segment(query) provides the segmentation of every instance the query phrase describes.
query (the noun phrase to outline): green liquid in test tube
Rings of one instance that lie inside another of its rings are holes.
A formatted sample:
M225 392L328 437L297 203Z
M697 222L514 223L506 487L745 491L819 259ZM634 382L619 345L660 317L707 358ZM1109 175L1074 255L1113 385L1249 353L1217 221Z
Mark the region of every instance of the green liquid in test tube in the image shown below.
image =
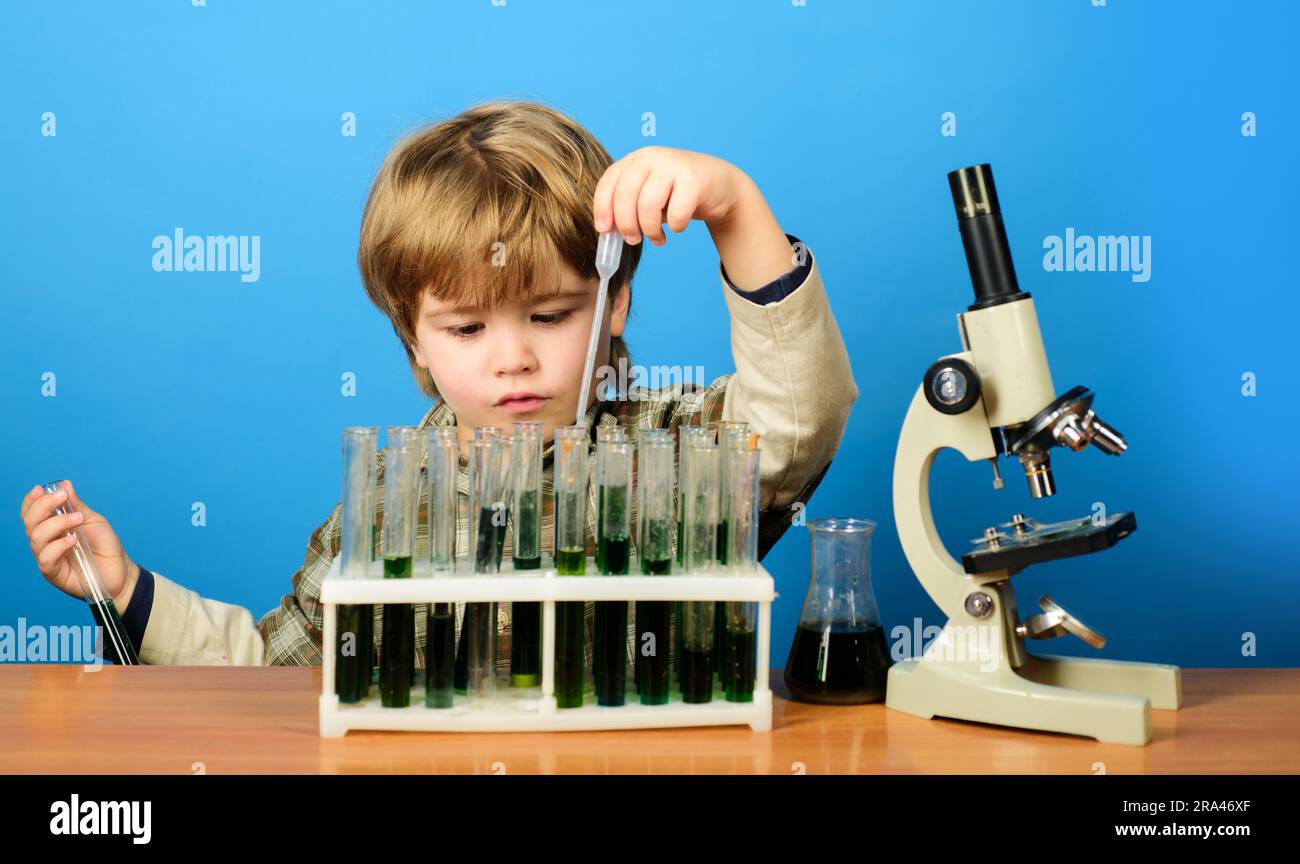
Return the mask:
M718 449L715 443L704 440L687 443L686 467L683 482L685 486L684 547L683 562L687 572L694 574L710 574L716 571L715 551L717 512L717 477ZM682 619L682 652L681 668L683 700L690 703L707 702L712 700L713 662L712 653L715 604L712 600L681 603Z
M642 575L669 575L672 567L673 503L673 443L670 436L643 436L639 444L637 480L640 568ZM670 624L673 605L671 601L637 601L635 608L637 631L634 644L637 688L641 705L668 704L670 696L669 664L671 630Z
M630 495L632 484L632 447L626 440L605 440L597 444L598 478L603 516L597 544L602 551L600 572L604 575L628 575L630 563ZM625 703L627 653L628 601L600 601L595 604L595 632L597 637L594 656L597 698L600 705L619 706Z
M412 563L415 543L421 452L416 429L410 426L393 426L388 428L388 439L384 454L384 499L382 541L385 579L410 579L413 571ZM382 639L380 645L380 696L383 707L409 707L414 667L414 607L408 603L384 605Z
M455 427L436 427L428 431L428 468L426 474L428 489L426 518L429 538L429 564L432 578L446 578L454 575L458 511L457 485L459 468L459 447ZM435 602L428 606L426 622L425 706L431 708L452 708L454 701L455 630L455 606L449 602Z
M581 426L559 427L556 431L553 474L555 495L554 548L558 576L585 576L587 523L586 516L588 481L588 446L585 428ZM556 602L555 669L555 696L558 708L577 708L583 705L583 674L585 639L584 603L580 601Z
M539 421L525 421L514 424L514 434L511 439L510 470L512 509L512 563L515 571L532 571L541 567L541 510L543 427ZM514 602L512 606L511 651L510 663L511 687L534 687L540 684L541 662L541 602Z
M378 427L348 427L343 433L342 525L340 539L340 576L346 579L368 579L374 555L374 528L376 495ZM369 695L374 654L374 610L371 604L338 605L336 612L335 690L342 704L357 704Z

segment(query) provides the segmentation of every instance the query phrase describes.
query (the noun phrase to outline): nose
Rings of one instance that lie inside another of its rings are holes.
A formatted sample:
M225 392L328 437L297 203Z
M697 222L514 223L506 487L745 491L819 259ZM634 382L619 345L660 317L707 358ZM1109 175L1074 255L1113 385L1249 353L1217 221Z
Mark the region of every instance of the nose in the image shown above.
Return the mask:
M520 328L498 328L498 337L493 347L493 374L498 378L503 378L529 374L537 370L538 359L533 346L525 330Z

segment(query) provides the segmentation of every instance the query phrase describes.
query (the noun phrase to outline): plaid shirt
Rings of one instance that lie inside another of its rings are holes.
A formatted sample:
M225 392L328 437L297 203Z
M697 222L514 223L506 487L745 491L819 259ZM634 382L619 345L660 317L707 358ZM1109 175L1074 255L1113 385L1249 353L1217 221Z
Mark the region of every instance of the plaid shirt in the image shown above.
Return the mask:
M321 665L324 607L320 600L321 582L340 548L342 508L341 502L310 538L304 564L293 576L293 594L284 597L280 605L262 618L258 625L266 646L266 663L280 665ZM653 390L630 386L627 400L596 402L585 417L593 452L596 426L621 424L635 449L641 428L664 428L675 433L680 424L698 424L714 429L723 418L724 397L734 372L715 379L707 388L685 383ZM760 505L759 552L760 559L788 528L796 502L805 503L829 468L828 462L791 502L779 508ZM552 442L543 452L542 536L544 549L552 542L553 511ZM466 460L461 456L458 485L457 551L461 556L470 548ZM498 613L498 661L502 674L509 663L510 604L501 602ZM419 423L418 429L456 425L455 413L440 399ZM427 487L422 481L416 544L416 557L428 555ZM427 604L415 604L416 666L424 666ZM382 556L383 451L379 452L379 488L375 529L377 556ZM595 482L589 483L587 554L593 554L596 525ZM590 662L594 619L594 602L586 603L586 655ZM634 613L629 610L628 657L633 656L636 642ZM375 605L375 637L378 644L382 634L382 606ZM510 555L510 532L507 533L503 555ZM427 471L427 454L420 471ZM594 475L595 458L588 460ZM636 524L635 500L631 517Z

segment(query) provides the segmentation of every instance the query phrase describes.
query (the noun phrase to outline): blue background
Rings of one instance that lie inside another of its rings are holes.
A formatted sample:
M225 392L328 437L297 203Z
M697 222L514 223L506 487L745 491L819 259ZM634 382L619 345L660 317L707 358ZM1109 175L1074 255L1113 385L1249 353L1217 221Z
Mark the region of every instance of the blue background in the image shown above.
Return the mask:
M376 168L398 136L490 97L536 98L574 115L617 157L648 143L704 151L733 161L756 179L782 224L816 254L862 391L833 466L808 513L876 518L874 583L886 626L944 621L905 565L894 529L890 493L893 455L903 414L927 364L959 348L955 320L971 293L944 174L957 166L993 163L1022 287L1034 293L1057 391L1082 383L1096 390L1098 412L1129 437L1123 458L1057 451L1057 498L1031 503L1017 467L1003 460L1008 489L993 492L988 467L942 453L932 484L937 523L952 551L1017 510L1046 520L1088 515L1094 503L1138 513L1140 530L1113 551L1036 567L1016 578L1023 610L1046 591L1111 639L1101 655L1203 666L1299 665L1297 558L1287 535L1297 522L1293 334L1300 312L1292 247L1296 233L1295 3L1030 2L586 3L211 3L202 9L186 3L6 3L0 30L0 298L0 397L5 419L0 484L9 514L0 525L0 623L89 623L85 610L41 580L16 513L32 484L69 476L90 505L109 517L134 559L198 591L264 614L289 590L310 534L339 499L339 431L347 424L415 423L426 409L388 322L365 299L354 262L361 209ZM726 314L708 232L699 224L642 257L628 339L638 364L702 364L710 378L730 370ZM246 285L233 273L153 273L151 239L180 225L189 233L261 235L261 281ZM1152 235L1152 279L1142 285L1123 273L1047 273L1042 266L1044 236L1077 233ZM808 580L808 532L794 527L765 561L777 578L772 662L783 666ZM1054 653L1092 653L1075 639L1042 643ZM57 372L57 398L41 396L42 372ZM357 136L340 136L340 114L356 112ZM39 134L44 111L57 113L57 138ZM355 399L339 395L343 371L358 377ZM207 527L191 526L192 502L206 502ZM1258 136L1240 134L1244 111L1257 113ZM940 135L942 113L956 113L957 137ZM1242 396L1242 373L1257 375L1258 396ZM657 137L640 135L645 111L656 114ZM1257 634L1257 656L1242 656L1245 632Z

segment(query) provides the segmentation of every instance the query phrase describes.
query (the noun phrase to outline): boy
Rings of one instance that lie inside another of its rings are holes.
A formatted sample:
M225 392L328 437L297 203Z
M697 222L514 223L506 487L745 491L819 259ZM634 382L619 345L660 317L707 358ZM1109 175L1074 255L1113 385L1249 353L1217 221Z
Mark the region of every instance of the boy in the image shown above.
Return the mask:
M754 183L735 166L703 154L648 146L614 162L587 130L553 109L523 101L482 104L399 142L378 172L363 216L358 261L366 292L395 328L421 390L437 401L418 426L455 425L463 453L476 425L508 427L517 419L544 423L544 499L550 502L553 429L574 422L598 281L593 263L598 233L617 229L628 244L610 288L601 346L585 417L593 443L596 425L620 422L635 445L638 429L742 420L761 436L760 558L789 526L796 503L805 503L829 467L857 393L847 355L811 254L781 230ZM132 562L106 520L79 500L70 482L56 495L33 488L22 502L22 516L39 568L49 582L79 598L64 533L81 526L144 664L321 664L323 610L318 598L321 582L340 546L341 504L310 537L304 564L293 576L293 592L256 624L247 609L205 598ZM719 252L736 371L703 386L680 384L655 390L635 388L610 402L596 399L601 368L630 362L624 335L642 237L663 246L664 226L679 233L694 219L705 222ZM422 664L425 614L417 606L416 662ZM458 549L468 548L463 484ZM80 511L64 517L50 514L68 496ZM549 543L551 513L543 513L543 543ZM421 529L416 554L427 551L428 535ZM502 621L501 647L508 646L508 619Z

